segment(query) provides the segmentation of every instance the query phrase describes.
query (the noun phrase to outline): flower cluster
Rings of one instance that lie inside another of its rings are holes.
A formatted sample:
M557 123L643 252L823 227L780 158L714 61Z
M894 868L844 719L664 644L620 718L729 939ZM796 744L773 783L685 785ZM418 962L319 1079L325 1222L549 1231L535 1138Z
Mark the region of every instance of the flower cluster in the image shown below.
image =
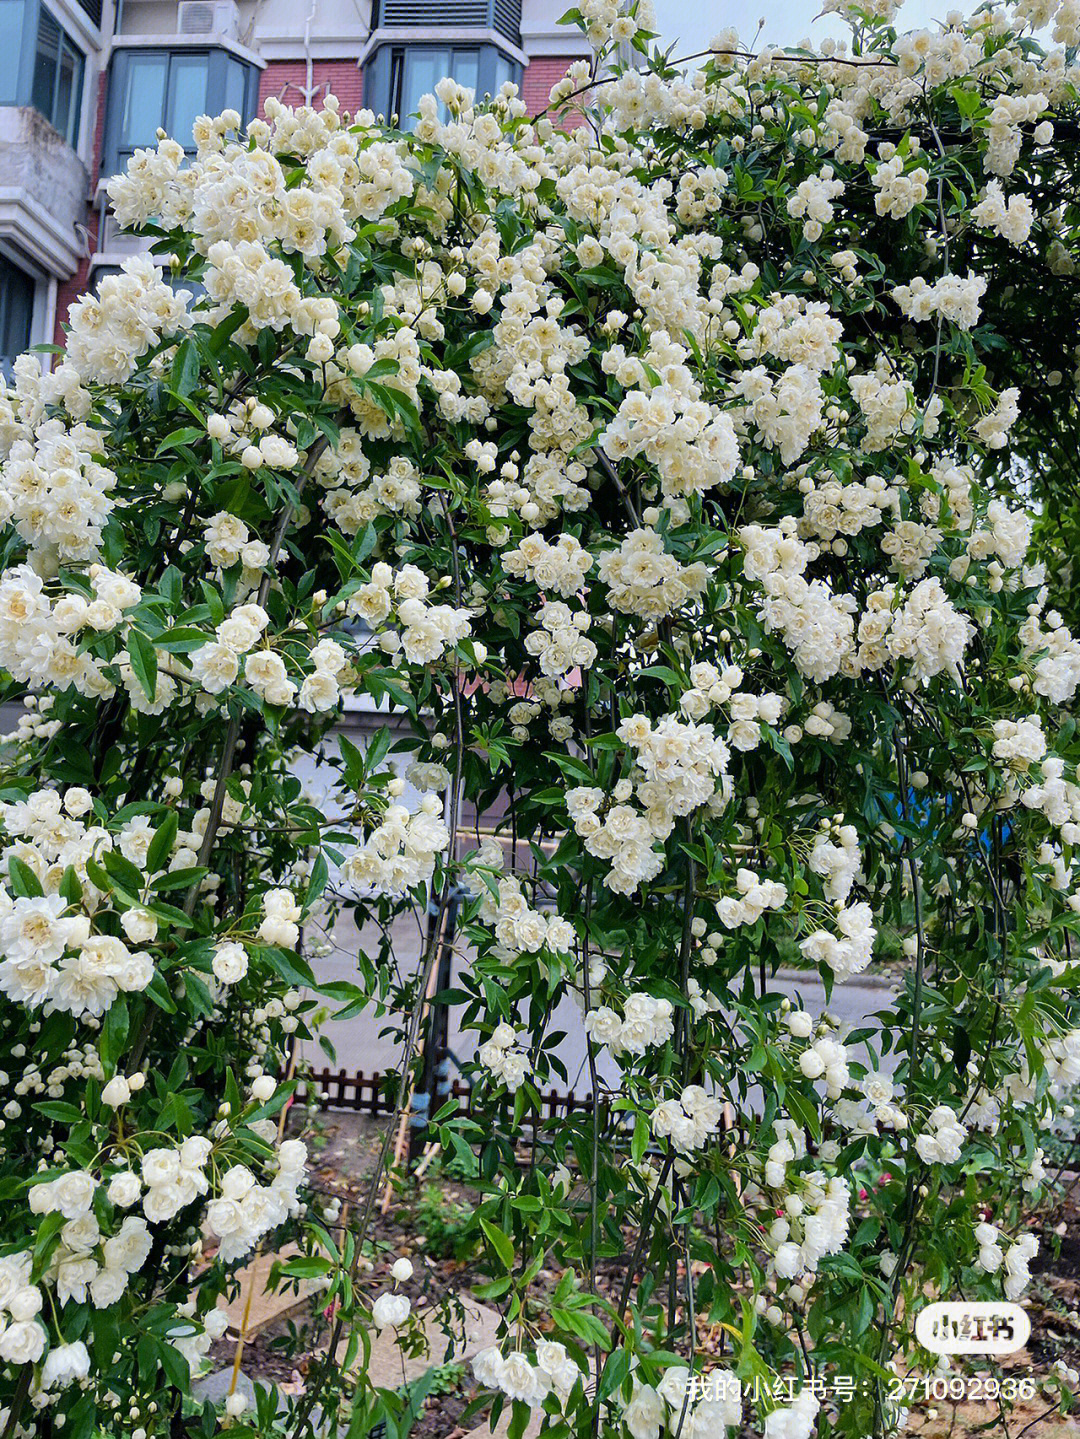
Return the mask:
M667 617L703 592L707 579L705 567L699 564L683 565L665 549L663 537L653 529L637 529L626 537L616 551L607 552L600 557L597 573L600 580L607 586L611 604L622 613L653 621Z
M652 1131L657 1138L669 1138L676 1151L688 1155L706 1145L710 1137L719 1131L723 1114L722 1102L697 1084L684 1087L679 1097L665 1100L654 1108L650 1120Z
M584 1021L585 1030L595 1042L605 1045L614 1056L643 1054L651 1047L666 1043L673 1034L673 1008L670 1001L641 993L628 995L622 1006L622 1017L609 1006L602 1005L587 1012Z
M362 846L347 858L342 866L343 877L353 885L370 887L400 895L431 879L437 858L448 847L450 835L442 815L442 804L435 795L427 794L415 813L397 802L388 805L378 825L369 833Z
M493 928L499 954L509 959L524 953L535 953L545 946L553 954L566 953L573 947L575 938L573 926L558 914L545 914L529 905L519 880L513 876L504 876L498 880L496 896L486 889L482 893L478 918ZM497 865L501 868L502 856L501 851L496 855ZM490 860L490 854L481 857Z
M511 1093L515 1092L530 1074L529 1055L518 1046L518 1037L512 1026L504 1022L495 1027L489 1039L478 1050L478 1061L498 1081L504 1084Z
M533 631L526 637L525 646L527 653L537 658L542 673L550 678L559 678L568 674L571 669L587 670L596 658L597 647L586 635L592 619L586 610L574 613L563 602L555 601L545 605L539 614L541 628Z
M835 4L858 38L788 51L720 35L697 73L661 61L648 0L590 0L574 13L591 50L555 87L557 114L533 115L512 83L487 98L446 79L403 127L326 103L200 118L193 137L162 138L108 186L116 217L152 247L71 308L63 363L19 359L0 389L0 654L5 700L23 710L4 739L0 921L3 1227L0 1239L0 1416L19 1435L47 1403L53 1428L162 1439L184 1423L185 1364L203 1362L229 1271L278 1230L299 1248L282 1279L318 1274L352 1354L373 1325L411 1354L421 1341L407 1293L359 1284L371 1233L332 1253L301 1200L303 1108L278 1087L290 1040L309 1045L324 1004L403 1017L402 1106L429 1009L457 1011L472 1112L439 1114L439 1141L470 1181L503 1330L475 1371L500 1398L599 1439L713 1436L744 1421L739 1393L699 1392L702 1327L739 1330L746 1373L783 1372L808 1313L820 1353L841 1337L877 1387L882 1345L912 1367L901 1327L931 1274L962 1272L975 1296L1022 1292L1033 1247L1027 1209L1051 1176L1031 1133L1064 1117L1080 1073L1080 1016L1070 975L1080 928L1080 745L1069 713L1080 679L1069 549L1075 516L1064 474L1080 385L1070 278L1080 267L1080 230L1067 203L1073 160L1054 129L1076 125L1078 6L1029 3L899 35L890 0ZM280 1405L287 1429L401 1422L400 1400L332 1352L299 1393L256 1406L254 1430ZM878 1430L893 1413L877 1391L836 1416L809 1392L752 1419L768 1439ZM597 1100L617 1068L616 1125L572 1107L549 1127L538 1097L568 1076L562 1029L576 1025ZM594 1385L578 1355L610 1349L611 1311L587 1280L616 1233L638 1246L612 1359ZM850 1033L813 996L887 953L902 974ZM320 933L344 918L361 935L355 976L328 982ZM736 1234L722 1285L694 1283L712 1233ZM397 948L416 908L431 917L420 966ZM792 1005L775 973L795 952L810 965ZM431 1007L420 993L451 944L455 974ZM516 1164L518 1126L534 1124L540 1164ZM535 1329L539 1256L556 1275ZM676 1291L658 1357L655 1298ZM716 1142L729 1103L739 1142Z
M307 1150L300 1140L286 1140L276 1149L277 1171L268 1184L260 1184L246 1165L234 1165L221 1176L218 1195L207 1205L206 1215L208 1226L219 1239L219 1256L228 1263L248 1254L266 1232L279 1226L298 1206L297 1191L304 1178Z

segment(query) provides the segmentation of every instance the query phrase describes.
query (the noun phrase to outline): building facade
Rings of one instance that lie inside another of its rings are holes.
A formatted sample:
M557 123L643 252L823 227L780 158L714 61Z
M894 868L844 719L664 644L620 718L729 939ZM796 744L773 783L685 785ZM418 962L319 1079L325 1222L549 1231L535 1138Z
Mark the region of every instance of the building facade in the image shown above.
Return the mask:
M69 303L140 246L115 230L103 184L140 147L154 144L159 126L183 142L198 115L234 108L247 120L257 116L270 95L290 104L314 103L332 91L349 112L364 106L382 114L406 116L444 74L483 94L512 79L533 112L544 107L551 87L587 49L579 31L556 25L567 0L0 0L0 370L31 345L60 342Z

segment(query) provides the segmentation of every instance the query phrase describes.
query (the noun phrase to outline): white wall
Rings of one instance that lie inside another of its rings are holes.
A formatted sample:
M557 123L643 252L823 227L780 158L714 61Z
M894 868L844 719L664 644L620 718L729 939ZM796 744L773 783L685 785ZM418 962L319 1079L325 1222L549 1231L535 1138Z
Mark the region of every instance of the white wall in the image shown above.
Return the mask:
M523 0L521 25L522 47L528 55L587 55L591 52L587 40L576 26L558 26L558 19L571 7L568 0Z

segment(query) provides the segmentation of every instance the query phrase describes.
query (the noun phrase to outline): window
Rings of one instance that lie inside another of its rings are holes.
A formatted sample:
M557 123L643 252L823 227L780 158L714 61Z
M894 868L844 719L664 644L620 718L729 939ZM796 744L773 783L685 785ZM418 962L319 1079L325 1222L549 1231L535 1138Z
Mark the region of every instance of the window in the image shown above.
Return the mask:
M222 49L200 50L146 50L121 48L114 54L110 78L107 165L112 171L122 170L136 149L154 145L159 127L180 142L190 154L194 152L192 133L195 120L202 114L216 115L229 108L236 110L245 123L254 112L257 89L257 69Z
M77 145L85 63L84 56L50 11L36 0L0 0L0 104L34 106L73 147Z
M14 265L6 256L0 253L0 372L10 379L14 360L26 351L30 344L35 288L32 278Z
M79 108L81 104L84 62L82 54L74 47L68 36L44 8L39 13L31 97L32 104L73 147L78 139Z
M479 96L495 92L507 80L520 81L520 67L493 44L476 46L435 46L419 45L379 47L367 67L365 94L372 93L374 107L388 115L397 114L401 129L412 129L421 96L433 92L439 80L449 76ZM446 107L439 105L441 119L447 119Z
M25 0L0 0L0 103L13 105L19 102L19 76L24 22Z

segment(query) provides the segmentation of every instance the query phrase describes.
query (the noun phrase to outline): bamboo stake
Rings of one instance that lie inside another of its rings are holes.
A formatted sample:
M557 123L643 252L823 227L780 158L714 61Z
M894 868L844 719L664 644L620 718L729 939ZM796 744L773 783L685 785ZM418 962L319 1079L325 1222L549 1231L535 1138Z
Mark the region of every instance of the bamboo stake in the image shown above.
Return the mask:
M407 1146L408 1130L411 1117L412 1102L415 1085L410 1083L408 1097L402 1109L395 1141L393 1166L388 1171L380 1207L381 1215L386 1215L390 1205L392 1193L392 1171L400 1167ZM438 965L432 965L423 1001L423 1017L421 1023L421 1037L416 1048L415 1059L423 1060L426 1042L424 1026L438 979ZM436 943L440 946L444 943L446 916L444 912L440 917Z
M237 1386L248 1329L256 1279L256 1262L262 1251L261 1243L256 1249L252 1257L243 1312L234 1355L228 1394L233 1394ZM294 1076L297 1062L298 1046L292 1045L285 1080L287 1084ZM285 1104L282 1108L278 1123L277 1141L280 1145L288 1113L289 1104Z

